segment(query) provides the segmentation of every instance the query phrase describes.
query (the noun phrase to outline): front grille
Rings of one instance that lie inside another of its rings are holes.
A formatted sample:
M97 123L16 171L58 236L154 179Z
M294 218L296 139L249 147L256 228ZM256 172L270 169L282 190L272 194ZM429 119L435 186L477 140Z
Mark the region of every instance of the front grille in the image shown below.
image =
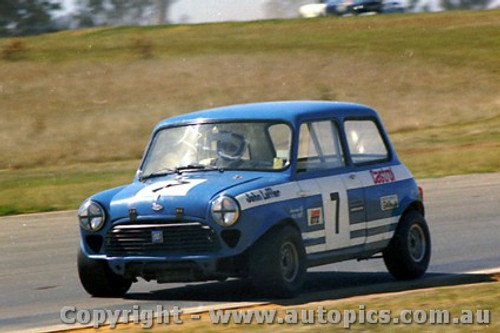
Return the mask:
M149 224L119 225L115 226L107 233L105 243L106 253L110 256L165 256L178 254L187 255L192 255L209 253L218 251L220 247L218 238L213 230L209 227L196 222L188 223L164 224Z

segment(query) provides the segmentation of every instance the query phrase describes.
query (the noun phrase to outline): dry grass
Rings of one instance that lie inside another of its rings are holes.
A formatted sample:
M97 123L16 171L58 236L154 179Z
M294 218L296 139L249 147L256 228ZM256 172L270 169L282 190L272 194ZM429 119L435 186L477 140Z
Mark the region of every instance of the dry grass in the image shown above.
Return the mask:
M39 189L35 192L22 186L23 180L32 168L67 169L62 167L80 164L79 171L71 174L75 184L89 170L102 168L95 163L122 161L129 165L137 165L153 126L160 120L176 114L221 105L259 101L309 99L343 100L371 105L378 110L403 160L417 176L423 177L472 172L499 171L500 67L500 11L470 11L414 15L382 15L374 17L336 18L181 26L105 28L66 32L22 39L24 49L22 57L15 60L0 60L0 170L4 170L0 179L0 213L26 211L17 206L11 192L22 193L27 201L49 197L27 211L75 208L80 200L95 191L89 188L72 201L56 202ZM76 189L58 182L58 189L64 198L71 197ZM0 50L10 46L13 40L0 39ZM118 185L125 177L121 175L108 185ZM127 173L133 176L133 168L129 166ZM65 176L56 172L54 178Z
M412 60L395 64L375 62L366 56L325 55L305 52L296 54L197 56L188 58L127 62L47 63L0 63L0 96L2 104L0 130L0 168L14 168L61 164L118 160L139 158L152 128L157 121L175 114L220 105L265 100L298 99L326 99L354 101L374 106L378 109L389 130L418 129L486 118L499 114L500 106L498 75L468 68L458 69L430 65L424 66Z

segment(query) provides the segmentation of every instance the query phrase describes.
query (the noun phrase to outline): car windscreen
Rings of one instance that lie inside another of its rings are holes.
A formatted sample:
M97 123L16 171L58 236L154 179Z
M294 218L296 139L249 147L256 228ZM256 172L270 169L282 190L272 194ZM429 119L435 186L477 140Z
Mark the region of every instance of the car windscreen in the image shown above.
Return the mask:
M141 170L142 175L146 176L157 173L165 173L183 170L215 169L236 170L282 170L290 164L291 136L291 129L286 123L254 122L221 122L219 123L206 123L167 127L156 132L147 151Z

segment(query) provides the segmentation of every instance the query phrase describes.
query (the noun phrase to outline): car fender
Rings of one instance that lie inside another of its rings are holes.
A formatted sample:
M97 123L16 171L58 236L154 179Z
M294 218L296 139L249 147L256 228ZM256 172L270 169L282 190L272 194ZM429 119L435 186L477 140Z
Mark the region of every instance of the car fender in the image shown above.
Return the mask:
M286 205L279 205L278 207L274 206L271 210L269 207L263 206L251 209L247 212L243 213L239 222L238 222L242 237L239 246L240 250L245 250L249 248L271 230L279 226L286 224L291 224L300 231L299 223L289 215L289 207Z

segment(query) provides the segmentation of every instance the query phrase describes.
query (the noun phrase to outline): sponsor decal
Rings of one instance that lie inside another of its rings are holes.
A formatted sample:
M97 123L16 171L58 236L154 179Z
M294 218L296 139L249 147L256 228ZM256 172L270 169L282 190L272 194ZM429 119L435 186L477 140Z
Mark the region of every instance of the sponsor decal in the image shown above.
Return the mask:
M302 219L304 216L304 209L302 206L297 208L291 209L289 211L290 217L294 219Z
M379 185L377 184L381 184L390 183L396 181L396 178L394 173L391 168L387 168L387 169L374 170L370 170L370 173L372 177L374 184Z
M395 209L399 207L399 202L398 197L395 193L394 195L386 196L380 198L380 202L381 208L383 211L391 210Z
M281 196L281 194L279 190L274 190L273 188L269 187L262 190L255 191L251 191L251 192L245 194L246 200L248 203L252 203L262 201L268 200L273 198L277 198Z
M308 226L313 226L323 224L323 215L321 206L316 208L312 208L307 210L308 220Z
M284 166L284 160L281 158L274 158L273 163L273 169L282 169Z

